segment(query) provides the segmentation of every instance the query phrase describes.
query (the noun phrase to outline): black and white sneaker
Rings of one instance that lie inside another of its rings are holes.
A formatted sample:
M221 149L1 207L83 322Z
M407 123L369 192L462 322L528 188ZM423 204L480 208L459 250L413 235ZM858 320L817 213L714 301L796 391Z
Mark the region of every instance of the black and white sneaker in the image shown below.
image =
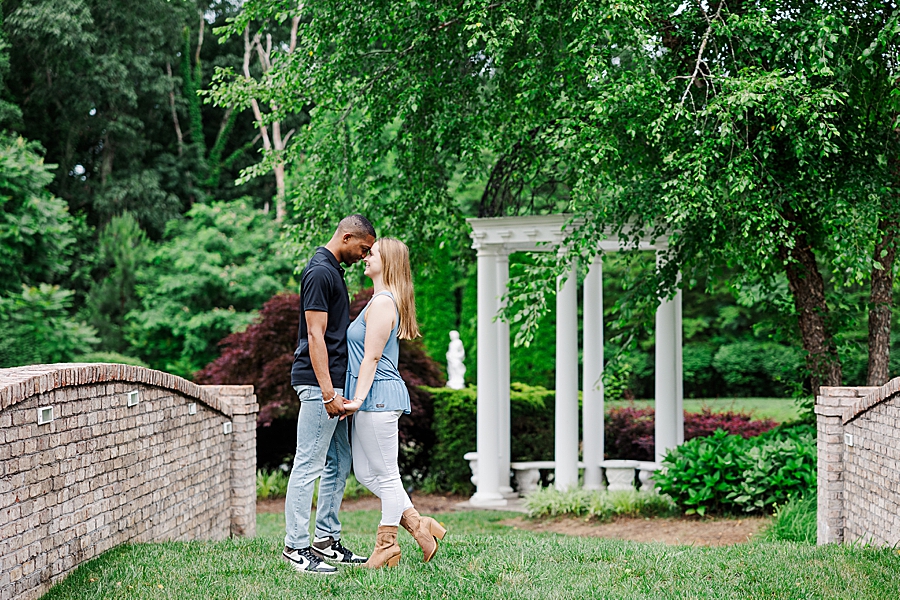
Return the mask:
M329 575L337 573L338 570L334 567L324 563L320 557L309 547L302 549L295 549L286 547L283 551L283 556L293 567L297 572L304 573L309 573L321 575Z
M348 549L342 546L340 540L334 540L331 536L323 538L316 538L313 543L312 550L318 556L327 561L339 564L358 565L367 562L367 557L357 555Z

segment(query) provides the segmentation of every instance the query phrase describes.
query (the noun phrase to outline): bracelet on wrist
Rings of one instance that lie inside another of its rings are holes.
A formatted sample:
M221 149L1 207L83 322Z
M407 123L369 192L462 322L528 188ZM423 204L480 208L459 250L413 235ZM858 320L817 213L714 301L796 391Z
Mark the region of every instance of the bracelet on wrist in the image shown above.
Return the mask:
M326 400L323 399L323 403L326 404L327 404L333 401L338 395L337 391L335 390L334 394L330 399Z

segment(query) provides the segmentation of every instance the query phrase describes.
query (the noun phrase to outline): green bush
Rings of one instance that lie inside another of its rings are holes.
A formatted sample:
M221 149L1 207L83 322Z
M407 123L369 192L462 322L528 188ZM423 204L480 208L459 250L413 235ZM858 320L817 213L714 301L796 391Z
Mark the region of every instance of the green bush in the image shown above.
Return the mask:
M71 317L70 313L74 292L46 284L41 284L37 287L23 286L21 293L0 296L0 368L32 364L43 364L68 362L76 355L90 350L99 342L95 329Z
M257 470L256 478L257 500L263 500L285 497L290 474L278 469L273 470Z
M523 501L530 517L553 517L565 515L606 520L616 516L642 517L661 516L672 516L678 514L678 508L669 496L652 492L632 490L626 491L595 491L576 489L561 492L550 486L538 490L527 495Z
M421 388L433 395L434 415L433 428L436 440L430 463L431 467L428 482L430 489L439 489L461 493L469 493L472 489L470 482L471 470L462 456L477 449L476 418L477 392L474 385L461 390L446 388ZM516 461L545 460L552 459L554 451L554 431L555 391L514 382L511 386L510 402L511 438L510 442L511 460Z
M468 464L463 458L464 454L476 450L476 390L473 386L458 390L447 388L423 388L433 395L434 414L433 427L436 441L431 460L430 485L437 489L441 489L458 493L469 493L472 489L469 479L471 475Z
M729 513L760 513L795 496L803 496L814 491L816 486L816 436L814 427L804 424L779 427L762 435L746 439L718 430L711 436L692 439L668 452L663 462L664 469L655 475L654 480L660 492L670 495L686 514Z
M257 500L281 498L285 497L290 476L290 472L278 468L270 470L257 470L256 478ZM343 497L350 500L374 495L359 482L352 473L348 476ZM319 481L317 480L314 487L313 503L317 502L317 497Z
M769 541L786 541L815 544L817 539L817 495L813 493L800 498L792 498L782 505L777 506L774 513L774 518L771 524L762 534L762 539Z
M772 342L760 342L753 340L747 340L721 346L716 352L712 360L712 365L723 379L730 393L739 395L780 396L786 393L785 385L779 382L791 381L797 378L797 373L802 372L804 363L802 352L795 348Z

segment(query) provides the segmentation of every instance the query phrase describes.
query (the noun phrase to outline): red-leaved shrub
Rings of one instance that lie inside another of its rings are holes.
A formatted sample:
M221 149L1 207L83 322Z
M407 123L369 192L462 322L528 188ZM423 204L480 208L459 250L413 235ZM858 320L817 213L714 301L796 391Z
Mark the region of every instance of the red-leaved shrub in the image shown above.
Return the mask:
M299 406L296 394L290 384L290 375L297 338L300 300L298 294L277 294L264 304L256 321L245 330L228 336L219 343L223 353L218 358L194 375L194 382L201 384L224 385L253 385L260 407L258 426L269 426L275 418L296 416Z
M612 408L606 414L604 431L605 459L627 459L647 461L654 461L654 408L620 407ZM708 407L703 407L699 413L686 412L684 416L684 428L685 440L710 435L718 429L747 438L759 435L774 428L778 424L770 419L754 420L749 413L736 411L714 412Z

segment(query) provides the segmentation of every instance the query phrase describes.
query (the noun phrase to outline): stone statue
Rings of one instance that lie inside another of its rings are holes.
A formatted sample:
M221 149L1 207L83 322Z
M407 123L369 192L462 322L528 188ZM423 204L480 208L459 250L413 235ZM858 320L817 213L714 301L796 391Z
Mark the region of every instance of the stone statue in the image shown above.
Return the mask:
M446 387L453 389L463 389L465 386L464 377L466 368L463 362L465 358L465 351L458 331L452 330L449 335L451 340L446 354L447 364L448 380Z

